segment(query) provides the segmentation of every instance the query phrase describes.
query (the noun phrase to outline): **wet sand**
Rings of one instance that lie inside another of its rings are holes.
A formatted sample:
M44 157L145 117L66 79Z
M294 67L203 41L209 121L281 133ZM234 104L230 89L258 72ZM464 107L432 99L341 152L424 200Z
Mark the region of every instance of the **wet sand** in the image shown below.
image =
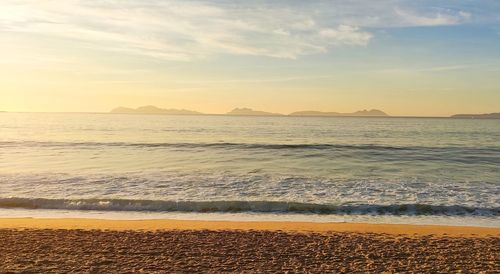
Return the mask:
M315 273L338 272L406 272L411 271L420 273L453 272L480 272L493 273L500 268L500 229L492 228L398 225L289 223L285 222L220 222L155 220L151 221L120 221L77 219L0 219L0 272L30 272L35 273L62 272L122 273L126 272L181 273L210 273L239 272L253 273L272 272L308 272Z
M178 229L185 230L267 230L274 231L281 230L295 232L330 232L334 231L339 232L366 232L390 234L408 234L431 235L464 236L500 236L500 228L460 226L418 225L392 224L341 223L290 222L246 221L204 221L182 220L116 220L72 218L48 219L36 218L0 218L0 228L25 228L48 229L86 229L109 230L174 230Z

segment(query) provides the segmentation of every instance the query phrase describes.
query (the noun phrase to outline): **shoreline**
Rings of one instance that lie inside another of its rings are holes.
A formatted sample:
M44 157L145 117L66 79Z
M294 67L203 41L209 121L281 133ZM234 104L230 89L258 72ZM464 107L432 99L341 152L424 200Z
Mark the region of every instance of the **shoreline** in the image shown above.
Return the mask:
M70 230L74 229L85 230L102 230L123 231L127 230L148 231L187 230L216 230L221 231L228 230L257 231L311 232L316 233L341 232L362 233L370 233L400 235L431 235L465 237L487 237L489 236L500 237L500 228L464 226L430 225L396 224L347 223L328 223L306 222L280 221L217 221L195 220L156 219L148 220L116 220L81 218L0 218L0 229L63 229Z

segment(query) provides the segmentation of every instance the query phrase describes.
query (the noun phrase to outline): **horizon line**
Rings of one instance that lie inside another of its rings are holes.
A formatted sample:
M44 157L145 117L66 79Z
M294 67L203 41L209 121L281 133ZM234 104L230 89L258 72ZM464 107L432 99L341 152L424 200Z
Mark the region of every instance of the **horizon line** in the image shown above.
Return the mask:
M216 116L239 117L275 117L298 118L442 118L465 119L472 119L469 117L452 117L455 115L471 115L492 114L490 113L465 114L460 113L447 116L436 116L414 115L395 115L377 116L343 115L334 116L332 115L315 115L317 116L309 115L303 115L301 116L297 115L283 114L255 115L236 114L218 113L209 113L187 114L179 114L157 113L117 113L97 111L0 111L0 113L30 113L37 114L35 113L44 114L93 114L116 115L144 115L149 116L153 115L158 116Z

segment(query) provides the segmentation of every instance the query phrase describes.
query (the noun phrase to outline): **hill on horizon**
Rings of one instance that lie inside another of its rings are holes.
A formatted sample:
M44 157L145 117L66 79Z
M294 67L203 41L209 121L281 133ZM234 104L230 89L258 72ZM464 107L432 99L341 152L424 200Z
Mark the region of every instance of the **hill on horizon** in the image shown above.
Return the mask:
M477 114L460 114L452 115L451 118L460 118L479 119L500 119L500 111L499 113L495 113Z
M159 108L155 106L149 105L151 106L144 106L136 108L136 109L124 107L119 107L112 110L111 109L111 113L120 114L153 114L174 115L200 115L204 113L189 110L181 109L165 109Z
M231 111L227 113L226 114L226 115L239 116L285 116L282 114L269 112L254 110L250 108L236 108Z
M298 111L287 115L279 113L267 112L244 107L245 108L236 108L224 114L219 115L238 116L284 116L307 117L346 117L350 116L369 117L382 117L389 116L383 111L375 109L358 111L351 113L328 112L316 111ZM203 113L195 111L183 109L164 109L151 105L136 108L122 107L118 107L110 111L110 113L117 114L147 114L170 115L208 115Z
M374 109L370 110L364 110L358 111L351 113L328 112L314 111L304 111L294 112L289 115L292 116L315 116L322 117L327 116L331 117L340 116L370 116L379 117L390 116L384 112L380 110Z

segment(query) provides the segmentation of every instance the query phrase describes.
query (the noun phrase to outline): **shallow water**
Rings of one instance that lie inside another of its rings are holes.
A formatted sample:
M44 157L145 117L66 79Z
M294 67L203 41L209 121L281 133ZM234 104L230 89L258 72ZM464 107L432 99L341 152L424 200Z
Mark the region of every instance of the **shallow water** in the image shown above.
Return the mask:
M456 220L461 224L485 223L500 227L500 120L431 119L417 118L327 118L188 116L1 113L0 120L0 216L10 216L21 209L25 212L75 212L82 210L94 212L116 212L136 214L172 214L193 212L197 215L238 214L258 218L276 214L286 219L302 218L314 220L335 221L345 217L362 216L363 220L383 217L384 222L398 219L419 220L423 218Z

